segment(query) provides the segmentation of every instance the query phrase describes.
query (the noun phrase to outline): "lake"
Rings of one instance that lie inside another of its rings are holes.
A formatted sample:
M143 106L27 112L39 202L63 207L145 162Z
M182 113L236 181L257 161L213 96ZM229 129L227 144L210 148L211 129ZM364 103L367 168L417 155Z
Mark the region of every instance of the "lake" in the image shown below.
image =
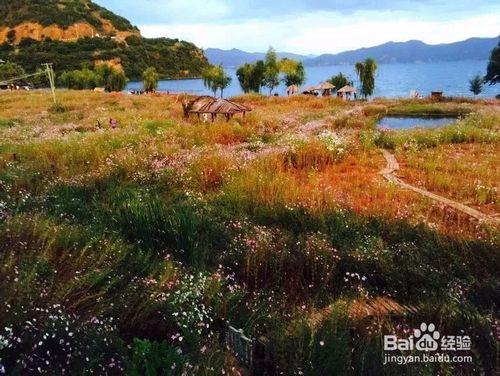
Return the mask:
M443 91L445 96L472 96L469 90L469 80L476 74L484 75L488 61L466 61L423 63L391 64L380 64L377 72L375 97L409 97L410 91L415 90L427 97L431 91ZM332 65L334 66L306 67L306 81L304 86L315 85L330 78L331 76L341 72L354 79L355 86L359 86L353 65ZM159 82L159 90L164 92L168 91L173 93L186 92L195 95L212 94L204 87L201 79L188 79L184 80L164 80ZM226 68L227 72L233 77L232 83L224 92L226 98L242 94L235 72L235 68ZM485 85L483 93L478 97L493 97L500 92L498 87ZM141 90L142 82L130 82L126 90ZM285 95L285 88L282 84L276 91L281 95ZM264 88L262 93L267 93L268 89Z

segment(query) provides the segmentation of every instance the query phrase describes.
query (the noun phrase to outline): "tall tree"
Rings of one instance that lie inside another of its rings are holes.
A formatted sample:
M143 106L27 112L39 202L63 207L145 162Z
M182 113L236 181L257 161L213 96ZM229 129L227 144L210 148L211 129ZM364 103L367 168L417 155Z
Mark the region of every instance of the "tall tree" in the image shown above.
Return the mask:
M232 81L232 77L225 72L221 64L218 68L219 69L218 84L218 86L221 92L221 98L223 98L224 89L226 89L230 85Z
M264 85L265 64L263 60L258 60L255 64L252 71L251 79L252 87L252 91L259 93L260 93L262 85L263 87Z
M279 85L279 73L278 60L276 52L271 46L266 54L265 61L264 80L264 84L270 91L271 96L273 89Z
M106 90L110 92L114 92L114 91L118 92L124 90L128 82L128 80L125 74L122 70L118 70L114 69L110 76L109 75L108 81L106 84Z
M95 69L95 73L100 77L99 80L98 86L103 86L107 92L120 91L124 90L128 82L128 79L125 74L121 69L115 68L107 64L99 64Z
M0 81L11 79L17 77L24 76L26 73L24 69L19 65L15 63L11 62L7 62L5 63L0 65Z
M204 85L214 93L215 97L219 88L221 92L221 97L223 97L223 93L224 89L228 87L232 81L232 77L227 74L221 65L217 66L212 66L204 70L202 76L203 81Z
M34 76L29 79L32 84L37 88L48 87L50 84L46 73L46 69L41 68L37 68L35 74L36 72L36 76Z
M488 84L493 85L500 82L500 41L498 46L493 49L491 53L490 59L487 68L487 73L485 77L484 76L484 81L490 83Z
M335 90L337 90L347 85L353 85L353 82L345 75L341 72L340 72L336 75L332 76L330 80L327 81L331 83L331 84L335 86Z
M481 93L483 88L484 80L484 78L480 75L478 74L469 81L470 87L469 89L475 96Z
M236 72L236 75L240 84L240 86L244 93L249 93L252 89L252 81L251 83L254 66L252 65L254 64L245 63L245 64L239 67Z
M159 75L154 67L149 67L144 71L142 75L143 83L143 87L146 92L155 92L158 88Z
M109 65L105 63L96 66L94 70L95 70L95 72L99 77L99 81L97 85L97 86L104 87L106 91L111 91L109 90L109 86L110 76L112 75L114 68L113 68Z
M367 58L362 62L358 62L354 65L359 78L361 85L360 92L365 98L369 96L373 95L374 90L375 86L375 76L377 68L377 64L375 60L371 58Z
M305 80L305 70L302 62L297 61L292 59L284 58L279 63L280 70L284 75L283 81L286 86L295 85L299 86L303 84Z
M212 91L213 92L213 96L215 97L218 89L217 80L217 68L216 66L212 66L203 70L202 75L202 79L205 87Z
M236 74L242 90L246 93L253 91L254 92L260 92L260 89L263 84L264 70L264 61L260 60L252 64L250 63L246 63L237 69Z

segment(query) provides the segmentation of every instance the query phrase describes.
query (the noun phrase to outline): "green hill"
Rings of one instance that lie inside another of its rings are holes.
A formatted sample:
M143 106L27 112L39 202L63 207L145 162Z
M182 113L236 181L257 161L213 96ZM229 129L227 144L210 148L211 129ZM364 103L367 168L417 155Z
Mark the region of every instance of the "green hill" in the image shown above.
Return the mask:
M44 26L49 26L55 24L62 27L67 27L79 22L86 22L104 32L102 20L109 20L117 30L126 31L138 31L129 21L90 1L80 0L18 0L14 1L10 0L0 0L0 16L3 26L14 27L24 22L37 22Z
M139 30L127 20L88 0L48 0L44 1L0 0L0 59L16 62L24 67L27 72L36 70L41 63L53 62L56 72L78 69L84 66L92 67L98 64L105 63L122 68L130 79L138 79L143 70L150 66L155 67L162 77L197 77L208 64L202 50L191 43L168 38L147 39L141 36Z

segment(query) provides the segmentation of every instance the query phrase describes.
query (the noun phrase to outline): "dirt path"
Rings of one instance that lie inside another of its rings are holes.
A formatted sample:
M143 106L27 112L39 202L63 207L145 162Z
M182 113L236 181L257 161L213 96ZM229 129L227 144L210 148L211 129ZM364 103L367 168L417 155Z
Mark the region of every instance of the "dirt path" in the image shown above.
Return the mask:
M487 215L475 209L455 201L409 184L403 181L395 175L395 172L399 170L399 164L394 155L390 153L386 150L382 150L388 166L379 172L386 180L403 188L411 190L417 193L430 198L471 216L479 220L497 225L500 225L500 220L492 216Z

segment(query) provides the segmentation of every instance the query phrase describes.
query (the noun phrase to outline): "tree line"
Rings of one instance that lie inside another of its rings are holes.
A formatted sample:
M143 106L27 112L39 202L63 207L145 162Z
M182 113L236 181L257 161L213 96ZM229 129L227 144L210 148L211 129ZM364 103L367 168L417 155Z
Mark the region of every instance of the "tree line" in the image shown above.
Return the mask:
M301 86L305 81L306 75L304 66L302 62L287 58L279 59L275 50L271 46L265 56L264 60L259 60L252 63L245 63L236 70L236 74L241 88L244 93L261 93L263 88L269 89L269 95L272 95L273 91L280 83L284 83L287 87L294 85ZM222 98L224 90L232 83L232 78L226 73L221 65L209 67L203 71L202 76L205 87L209 88L215 96L219 90ZM373 94L375 83L375 74L377 67L376 62L372 59L367 59L356 64L356 68L361 84L360 92L366 97ZM329 80L337 89L347 85L352 85L352 81L342 73L337 74Z
M81 70L77 70L68 72L63 72L58 81L61 85L71 89L82 90L89 89L93 89L97 87L103 87L105 91L111 92L116 91L123 91L129 81L123 70L111 67L106 64L98 65L93 71L86 67ZM143 90L147 93L156 92L158 88L158 84L160 76L155 67L149 67L142 72Z
M254 92L259 94L264 87L269 88L269 94L272 95L273 90L283 81L287 86L294 85L301 85L305 80L305 70L302 63L291 59L279 59L275 50L271 46L267 52L264 60L259 60L253 63L246 63L237 69L236 74L241 88L244 93ZM206 68L202 73L202 78L205 86L213 92L215 97L219 90L222 98L224 89L231 85L232 79L224 70L225 69L220 65Z
M63 87L74 90L92 90L98 87L102 87L106 91L111 92L123 91L129 81L127 77L122 69L112 67L106 64L101 64L92 69L86 65L81 69L62 72L57 78L57 85ZM0 65L0 82L12 79L26 76L27 74L23 67L13 62L7 62ZM143 90L146 92L155 92L158 88L158 84L160 76L154 67L149 67L142 72ZM36 88L48 87L49 83L44 70L41 67L36 70L35 74L28 78L20 81L27 81Z
M272 95L273 90L282 82L287 86L295 85L299 86L303 84L306 78L304 66L301 62L291 59L285 58L279 60L276 52L271 46L265 56L265 60L259 60L253 63L247 63L238 68L236 72L240 86L243 92L247 93L252 92L260 93L262 88L266 87L269 91L269 95Z

